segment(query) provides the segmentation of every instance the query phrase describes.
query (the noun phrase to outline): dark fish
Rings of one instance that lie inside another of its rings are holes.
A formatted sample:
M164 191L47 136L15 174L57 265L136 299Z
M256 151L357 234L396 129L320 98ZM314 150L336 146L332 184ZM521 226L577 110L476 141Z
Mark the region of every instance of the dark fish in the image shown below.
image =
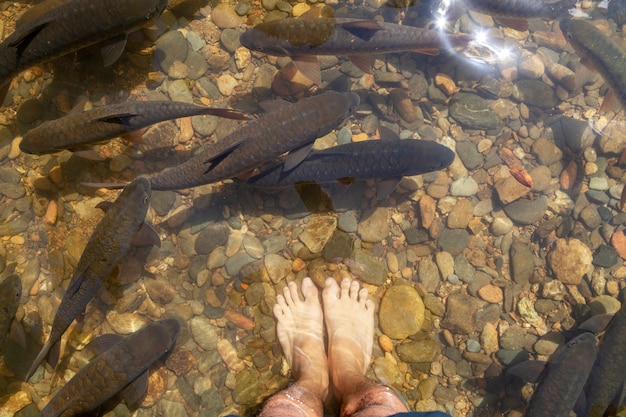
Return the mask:
M319 84L320 80L319 66L314 55L346 55L352 57L355 64L364 71L369 72L369 55L374 54L411 51L435 55L442 49L465 45L470 39L469 35L461 34L446 35L438 31L371 20L363 20L343 18L309 18L302 17L281 19L261 23L241 34L240 41L242 45L252 50L275 56L290 56L297 68L309 78ZM367 62L355 61L359 57L367 57Z
M147 387L148 367L172 348L180 331L180 325L176 319L164 319L150 324L126 337L112 334L101 336L93 341L87 346L89 349L98 348L104 352L91 361L64 385L44 408L41 413L42 417L72 416L91 411L122 390L127 403L131 405L139 399Z
M105 65L113 63L119 56L125 47L127 32L161 13L167 4L167 0L103 0L99 1L85 0L70 0L63 2L53 0L38 6L37 10L18 21L15 31L0 44L0 85L7 86L13 76L34 65L50 61L64 55L103 41L108 41L101 49Z
M596 362L589 378L587 386L587 417L599 417L611 415L615 415L617 409L626 406L626 303L623 303L621 308L611 319L602 338Z
M385 179L390 181L390 185L394 187L402 176L417 175L445 168L453 162L455 155L450 149L433 141L419 140L388 140L383 139L343 144L319 151L311 152L307 158L290 171L285 172L283 163L274 165L248 180L253 186L280 186L294 184L298 182L317 182L321 183L344 178L366 179L373 178Z
M539 377L539 383L527 408L525 416L530 417L569 417L577 402L593 366L596 356L596 337L591 333L583 333L560 347L553 353ZM530 367L538 362L528 361L516 365L508 372L515 375L522 376L529 373L532 367ZM529 381L534 378L525 378Z
M25 152L33 154L41 154L57 152L65 149L72 150L138 130L155 123L176 118L206 114L235 119L243 120L248 118L244 114L233 110L205 107L182 102L168 101L131 101L122 103L99 107L86 111L70 114L62 118L45 122L25 134L20 144L20 149Z
M16 326L15 319L15 314L17 310L22 292L22 287L20 278L17 274L12 274L4 279L0 285L0 347L1 347L11 327Z
M574 14L577 0L552 0L548 1L544 0L463 0L463 4L470 9L486 14L490 15L502 23L517 30L526 31L528 27L526 19L539 18L552 20L570 16Z
M581 58L581 64L597 71L612 89L605 97L600 110L609 109L616 104L626 107L626 52L606 36L592 24L583 20L565 19L560 22L561 30L569 43ZM580 79L582 68L578 68L576 76Z
M325 135L334 129L357 109L360 97L352 93L327 92L323 94L311 97L292 104L279 100L268 103L274 110L257 120L248 123L241 128L180 165L148 177L154 190L170 190L197 186L239 176L272 160L285 152L290 152L286 162L288 169L298 164L308 153L312 144L317 138Z
M79 260L69 285L55 316L49 338L28 372L26 380L30 378L41 362L47 357L50 364L55 367L58 362L61 336L73 321L85 308L88 303L102 286L103 282L112 272L131 245L133 238L141 228L150 229L143 223L150 203L151 189L149 181L144 178L139 178L126 186L95 228ZM159 245L158 236L152 235L153 243Z

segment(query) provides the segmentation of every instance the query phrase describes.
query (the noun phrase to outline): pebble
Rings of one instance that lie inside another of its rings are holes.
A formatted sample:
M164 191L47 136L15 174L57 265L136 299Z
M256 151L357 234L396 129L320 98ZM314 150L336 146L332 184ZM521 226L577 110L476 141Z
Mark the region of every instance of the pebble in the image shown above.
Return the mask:
M485 301L496 304L503 302L503 293L501 288L492 284L489 284L479 289L478 292L479 297Z
M582 280L584 274L588 272L592 263L592 254L589 248L579 240L574 238L568 239L558 239L555 246L548 259L552 270L558 280L567 285L579 285Z
M475 195L478 191L479 187L475 180L471 177L464 177L456 180L451 183L450 188L450 195L457 197L469 197Z
M404 339L418 332L422 326L424 319L424 314L425 310L423 302L417 291L413 287L406 285L396 285L389 288L385 293L381 301L378 314L380 327L384 334L393 339Z
M505 206L504 210L508 217L515 223L522 225L529 225L538 222L542 219L545 212L548 207L548 200L546 196L541 196L533 200L517 200Z
M475 330L476 324L476 316L479 306L475 299L467 295L460 293L454 293L449 296L447 302L445 318L440 322L442 327L449 330L454 333L465 334L471 333Z
M216 26L221 29L233 28L237 28L241 25L242 21L241 17L237 15L233 8L227 4L221 3L213 8L212 15L212 19Z
M312 215L310 221L306 225L304 231L299 236L300 241L313 253L317 253L321 252L324 246L331 237L335 230L337 225L337 219L335 216L319 215Z

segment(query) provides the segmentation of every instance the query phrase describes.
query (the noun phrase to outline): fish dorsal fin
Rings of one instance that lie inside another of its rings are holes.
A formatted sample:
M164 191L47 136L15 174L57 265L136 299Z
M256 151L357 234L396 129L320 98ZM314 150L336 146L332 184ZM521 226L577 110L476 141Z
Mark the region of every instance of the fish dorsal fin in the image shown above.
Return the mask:
M388 197L397 187L402 178L400 177L398 178L392 178L384 179L380 180L378 187L376 199L379 201L384 199Z
M604 113L609 111L621 109L621 105L617 96L613 90L609 90L605 96L599 110L600 113Z
M139 116L135 113L125 112L127 113L117 113L105 115L94 119L94 121L98 121L103 122L128 126L132 125L131 124L130 119Z
M82 283L86 277L85 270L81 271L73 277L66 291L66 295L72 297L78 290Z
M605 330L615 315L611 314L600 314L592 317L583 322L578 328L578 330L588 331L595 334L600 333Z
M436 48L427 48L423 49L417 49L413 50L413 52L425 55L432 56L438 56L440 53L440 49Z
M579 395L575 404L573 408L573 410L577 416L578 417L584 417L587 409L587 400L586 395L584 390L582 390Z
M159 235L156 231L151 225L147 223L143 223L140 227L137 232L133 238L132 243L135 246L154 246L161 247L161 243Z
M219 164L223 160L242 144L241 143L246 140L242 140L229 148L220 153L214 155L210 157L205 160L205 164L208 164L205 174L209 172Z
M106 157L92 149L84 149L80 150L77 150L73 152L73 154L80 157L88 160L97 161L105 161Z
M355 21L345 22L340 24L341 28L347 31L351 34L365 41L369 41L377 32L381 30L385 30L383 26L375 20L357 20Z
M297 69L304 75L312 81L318 86L322 84L321 77L321 72L318 59L315 55L293 55L292 60Z
M495 19L495 20L502 25L513 29L517 31L524 32L528 30L528 21L524 19L503 17L499 17Z
M28 9L19 17L15 23L15 27L18 28L25 25L30 21L31 21L42 14L51 10L68 1L66 0L45 0L45 1Z
M26 348L26 338L24 330L22 326L15 317L11 323L9 335L21 348Z
M260 103L259 104L264 111L268 113L273 113L283 111L293 104L283 99L276 99L274 100L267 100Z
M23 51L30 43L39 33L43 29L50 23L48 22L44 22L40 24L31 28L23 33L21 33L19 37L8 44L8 46L13 47L18 49L18 55L21 55Z
M309 154L313 143L302 147L294 151L290 151L285 160L284 165L283 172L291 170L301 163Z
M354 65L362 71L366 73L367 74L371 74L371 57L368 55L351 55L348 57L352 64Z
M525 381L530 382L537 382L540 376L544 371L546 367L546 362L544 361L529 360L513 365L508 369L507 374L515 376Z
M240 111L232 109L212 108L207 107L203 111L204 114L213 115L219 117L237 120L251 120L250 116Z
M90 341L84 348L88 350L96 355L100 355L125 338L120 335L114 334L104 334L97 337Z
M103 62L104 67L108 67L117 61L124 51L126 46L127 38L126 34L121 34L105 41L101 43L100 48L101 55Z
M127 406L131 407L132 405L136 404L146 391L148 386L148 382L149 376L148 370L144 372L121 391L121 394L125 401Z

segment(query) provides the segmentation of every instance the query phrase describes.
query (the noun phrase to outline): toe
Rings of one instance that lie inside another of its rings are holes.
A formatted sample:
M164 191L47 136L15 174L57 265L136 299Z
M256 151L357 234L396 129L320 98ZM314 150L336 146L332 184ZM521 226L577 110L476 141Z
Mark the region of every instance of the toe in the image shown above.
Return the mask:
M302 282L302 292L305 298L305 301L310 301L317 300L318 295L318 291L316 287L312 281L309 277L305 277Z
M299 303L301 301L300 298L298 291L298 287L296 283L292 281L293 282L289 282L288 287L289 292L293 303L294 305Z
M366 304L368 300L368 290L362 287L358 293L359 297L359 304L365 308L366 308Z
M351 284L351 283L350 279L346 278L345 278L341 281L341 285L340 298L345 298L349 297L349 291Z
M280 319L285 313L285 309L287 309L288 308L285 301L284 297L278 294L277 299L277 303L274 305L273 310L274 314L277 319Z
M325 286L323 290L323 299L327 301L334 300L338 299L338 286L334 278L327 278L325 282Z
M359 292L360 285L358 281L354 280L353 280L350 285L350 297L353 301L357 301L358 300Z

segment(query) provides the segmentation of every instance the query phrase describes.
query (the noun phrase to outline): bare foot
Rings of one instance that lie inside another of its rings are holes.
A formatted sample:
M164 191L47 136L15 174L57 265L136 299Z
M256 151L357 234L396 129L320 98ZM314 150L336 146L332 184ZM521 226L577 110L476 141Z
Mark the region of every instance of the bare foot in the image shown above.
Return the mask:
M328 365L332 383L338 397L342 398L346 393L352 391L356 382L364 380L364 375L369 365L373 346L374 326L374 303L368 299L368 291L360 286L359 282L348 279L341 280L340 288L333 278L328 278L322 295L326 328L328 335Z
M300 299L296 282L291 282L283 290L284 296L278 295L273 311L277 319L277 335L286 359L292 370L293 375L301 386L310 390L321 398L327 398L329 381L328 372L328 363L324 347L323 332L323 314L318 295L318 290L308 276L302 280L302 292L304 296L304 302Z

